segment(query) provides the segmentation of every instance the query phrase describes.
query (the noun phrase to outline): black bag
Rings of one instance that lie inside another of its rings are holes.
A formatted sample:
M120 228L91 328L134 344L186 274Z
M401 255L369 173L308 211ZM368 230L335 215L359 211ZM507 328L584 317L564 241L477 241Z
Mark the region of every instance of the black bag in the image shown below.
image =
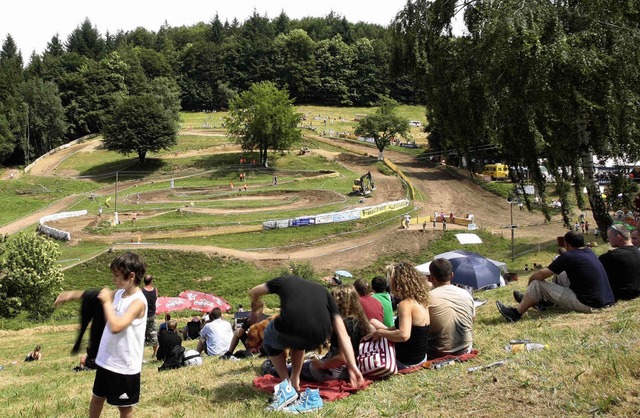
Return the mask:
M185 349L183 346L179 345L173 348L168 354L163 363L158 369L158 371L181 368L183 364Z

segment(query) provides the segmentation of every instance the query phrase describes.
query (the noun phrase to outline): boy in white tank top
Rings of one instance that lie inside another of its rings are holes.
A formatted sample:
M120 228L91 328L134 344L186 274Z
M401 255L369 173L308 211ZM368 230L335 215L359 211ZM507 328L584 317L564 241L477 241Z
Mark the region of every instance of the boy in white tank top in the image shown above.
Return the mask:
M96 418L100 416L105 402L118 407L121 417L133 417L133 406L139 402L140 382L140 374L142 366L147 312L147 302L139 286L147 269L144 260L136 254L127 252L114 259L110 266L113 276L113 282L118 290L102 289L98 297L103 306L106 324L102 337L96 359L98 367L93 388L93 394L90 404L90 418Z

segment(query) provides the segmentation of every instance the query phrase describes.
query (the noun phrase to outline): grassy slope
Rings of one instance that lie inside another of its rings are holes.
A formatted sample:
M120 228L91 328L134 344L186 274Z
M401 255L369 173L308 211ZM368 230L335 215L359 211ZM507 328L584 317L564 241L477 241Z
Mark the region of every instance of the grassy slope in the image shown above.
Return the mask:
M638 342L640 301L624 302L605 312L591 315L573 314L554 311L543 313L532 312L518 324L506 324L493 307L494 299L509 300L513 288L523 289L523 282L503 289L493 290L480 296L489 298L489 303L478 310L475 334L475 347L481 350L480 357L466 364L456 364L437 371L424 371L375 383L370 388L344 400L327 404L321 412L322 416L437 416L510 417L516 411L523 416L586 416L594 414L612 416L636 416L640 406L638 399L638 372L640 365ZM86 416L93 374L71 372L77 358L68 354L76 333L68 327L54 329L48 327L14 332L0 332L3 341L0 362L4 367L0 384L0 407L5 417ZM138 417L193 417L202 415L226 417L263 417L268 395L254 390L251 383L259 369L262 359L228 362L205 357L204 366L158 373L159 363L150 362L144 366L142 376L142 401L135 411ZM506 354L502 347L512 338L528 338L549 345L549 349L541 352ZM43 344L44 360L38 363L21 363L22 357L36 344ZM470 374L465 368L507 359L507 365ZM116 411L108 406L104 416L116 416ZM185 345L192 347L195 342L189 341Z

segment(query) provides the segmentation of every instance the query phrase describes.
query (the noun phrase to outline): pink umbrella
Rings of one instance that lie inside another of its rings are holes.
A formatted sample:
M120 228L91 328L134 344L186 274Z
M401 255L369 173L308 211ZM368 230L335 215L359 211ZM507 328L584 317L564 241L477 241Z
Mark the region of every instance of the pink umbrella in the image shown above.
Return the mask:
M180 297L169 297L163 296L157 298L156 305L156 313L164 313L173 311L177 311L187 309L191 307L191 301L188 299Z
M215 295L198 291L185 290L179 294L180 297L188 299L191 303L190 309L205 312L210 312L213 308L218 307L224 312L225 312L231 309L231 305L223 299Z

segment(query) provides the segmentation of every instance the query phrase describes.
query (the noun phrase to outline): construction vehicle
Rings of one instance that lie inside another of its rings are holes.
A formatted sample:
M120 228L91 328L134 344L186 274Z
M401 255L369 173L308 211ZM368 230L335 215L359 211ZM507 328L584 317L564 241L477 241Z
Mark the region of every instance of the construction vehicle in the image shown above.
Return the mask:
M370 172L368 172L362 176L358 179L354 179L354 183L352 187L352 193L361 195L366 197L371 195L372 190L374 190L375 186Z

